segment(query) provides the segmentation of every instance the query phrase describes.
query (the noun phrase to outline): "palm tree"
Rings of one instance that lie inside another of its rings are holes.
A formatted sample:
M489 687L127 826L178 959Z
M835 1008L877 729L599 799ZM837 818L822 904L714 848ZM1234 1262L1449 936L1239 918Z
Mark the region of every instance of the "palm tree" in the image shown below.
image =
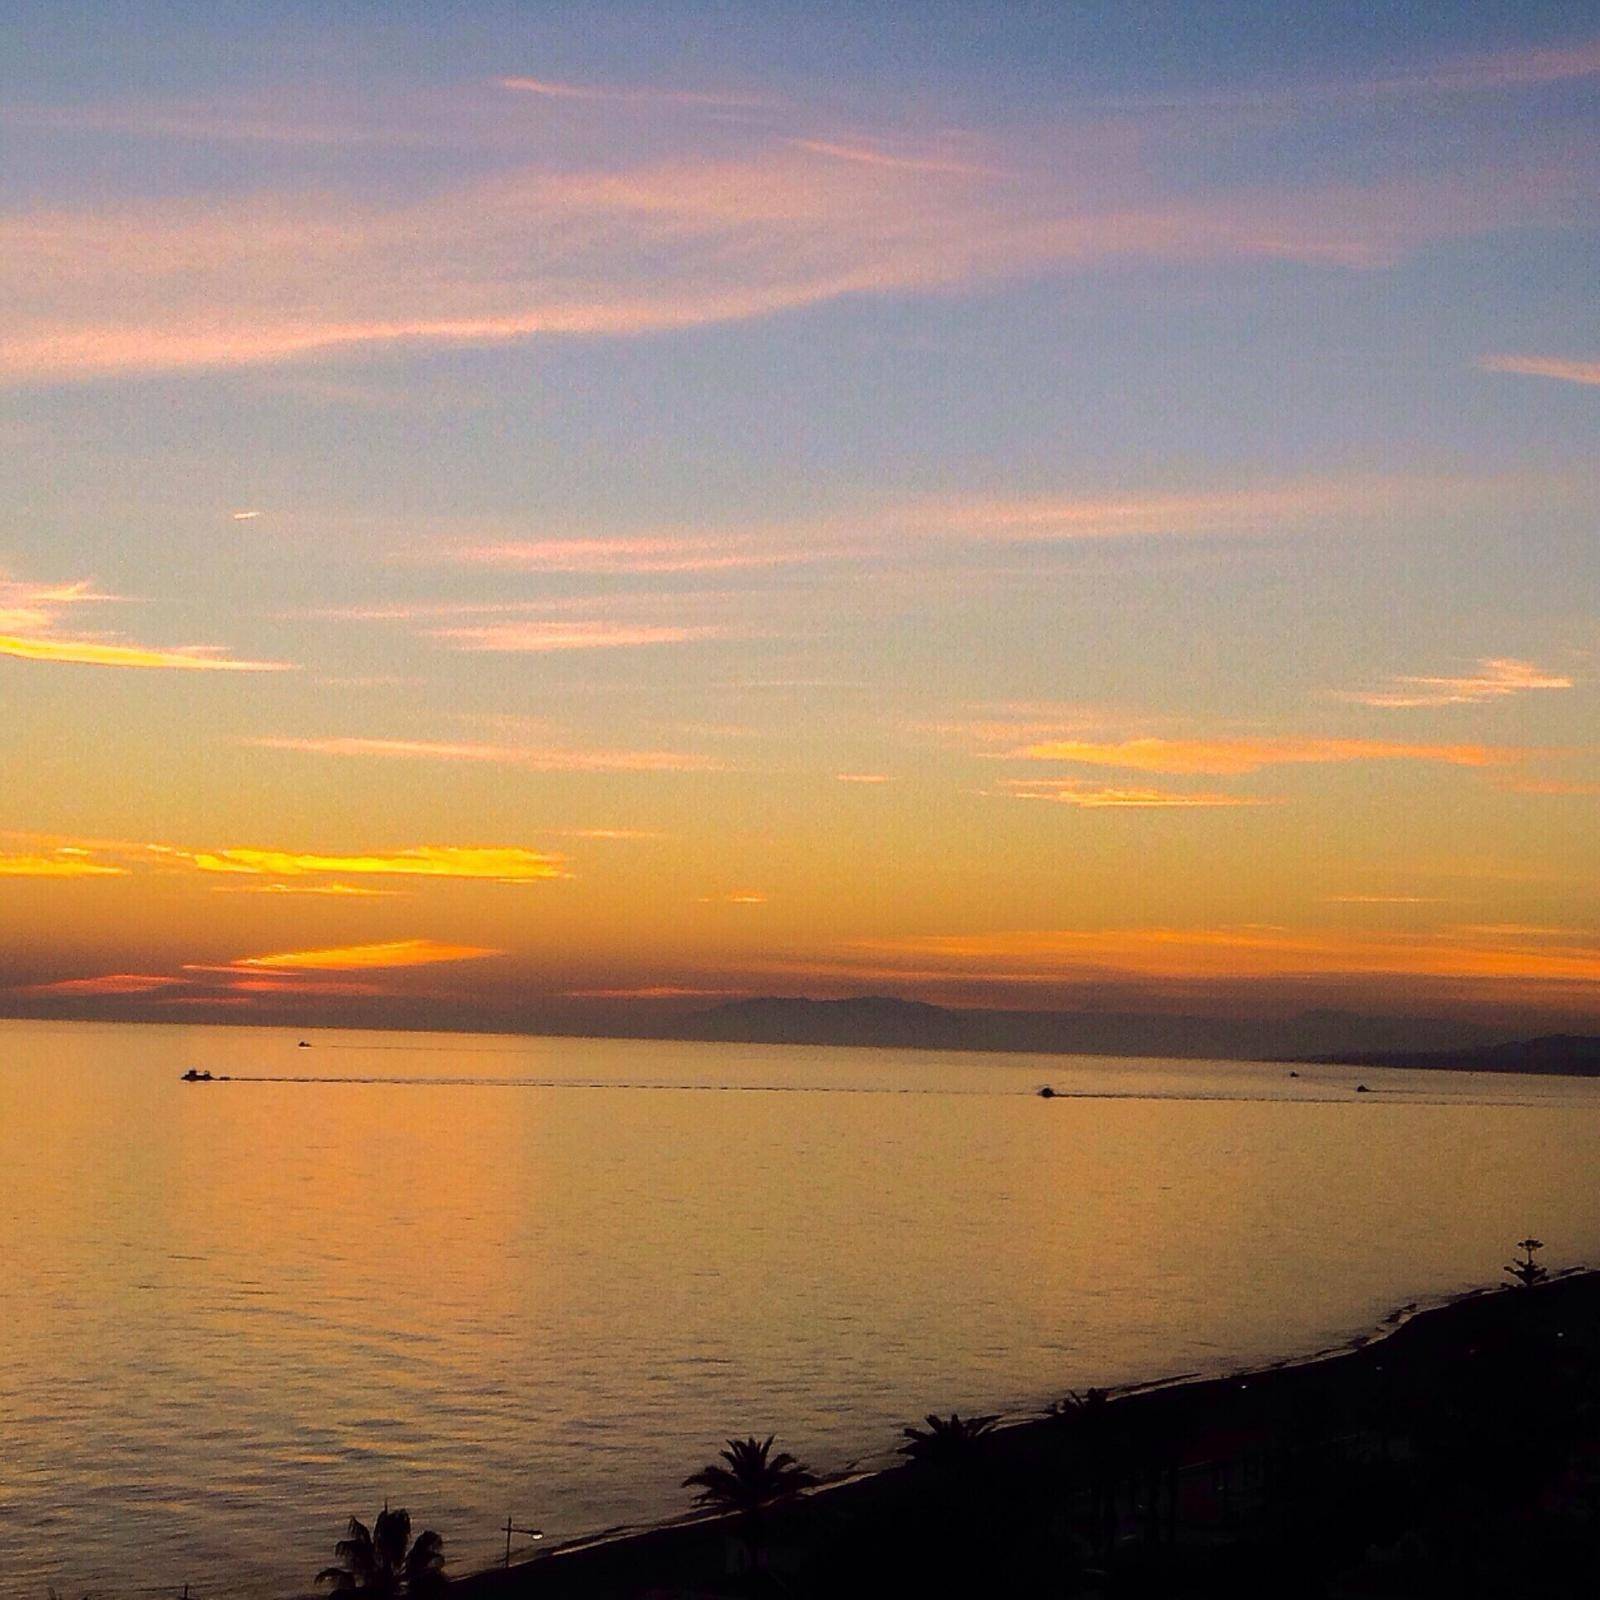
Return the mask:
M1534 1253L1543 1248L1543 1242L1532 1237L1517 1242L1516 1248L1524 1252L1523 1258L1507 1265L1504 1270L1509 1274L1523 1287L1530 1288L1542 1283L1548 1276L1548 1270L1534 1260Z
M371 1529L352 1516L345 1537L334 1546L338 1564L320 1570L315 1581L329 1584L336 1593L356 1592L383 1597L429 1597L441 1594L447 1586L443 1573L443 1541L437 1533L427 1530L411 1540L411 1520L406 1509L390 1510L386 1504Z
M925 1417L926 1428L907 1427L902 1430L907 1441L898 1451L912 1462L954 1471L970 1468L980 1454L979 1441L995 1427L999 1417L992 1415L963 1418L953 1412L947 1419L931 1413Z
M817 1478L788 1452L771 1453L775 1435L769 1435L763 1442L751 1436L742 1440L730 1439L720 1455L722 1465L714 1461L684 1480L684 1487L698 1488L695 1503L738 1514L751 1569L759 1572L765 1565L764 1510L773 1505L794 1498L800 1491L816 1484Z
M762 1509L778 1501L789 1499L819 1481L806 1467L787 1452L771 1453L775 1435L769 1435L763 1442L751 1437L741 1440L730 1439L720 1455L723 1466L714 1461L684 1480L684 1487L697 1487L696 1503L742 1513L748 1518L757 1517Z

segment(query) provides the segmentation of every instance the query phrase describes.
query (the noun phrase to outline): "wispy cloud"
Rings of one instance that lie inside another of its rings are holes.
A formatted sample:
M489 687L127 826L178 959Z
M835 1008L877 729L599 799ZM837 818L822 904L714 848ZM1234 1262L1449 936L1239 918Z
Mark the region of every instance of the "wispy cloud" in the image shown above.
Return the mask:
M505 954L503 950L448 943L420 938L242 958L231 965L237 970L302 971L337 971L395 969L489 958Z
M1402 894L1373 894L1353 893L1325 897L1323 903L1332 904L1367 905L1427 905L1449 903L1439 897Z
M750 536L709 537L684 533L680 535L646 535L637 537L544 539L527 541L509 541L464 547L449 553L464 564L533 572L612 574L639 573L683 573L770 567L808 560L806 551L761 546Z
M1540 938L1526 945L1519 936L1472 933L1457 929L1393 938L1328 930L1240 925L1215 927L1153 927L1015 931L863 942L861 951L936 963L947 969L981 970L1004 976L1042 981L1102 971L1203 979L1306 974L1385 974L1466 979L1514 978L1590 985L1600 981L1600 947L1580 941L1561 946Z
M215 646L185 646L166 648L51 637L21 637L0 635L0 654L38 662L63 663L113 668L258 673L294 670L292 663L234 659Z
M1031 274L1074 272L1125 258L1173 262L1282 261L1349 269L1384 268L1428 242L1530 223L1564 223L1587 178L1564 165L1357 185L1227 189L1200 195L1163 188L1130 132L1125 147L1098 160L1093 182L1078 163L1044 159L1019 140L1025 161L994 161L993 169L922 158L865 159L862 141L810 138L809 148L773 134L642 164L575 171L558 163L559 144L531 161L405 201L358 200L304 189L48 211L30 205L0 216L0 300L13 310L0 341L0 379L15 382L251 365L406 343L487 343L535 337L622 337L768 316L854 295L937 291ZM574 93L574 87L529 80L529 93Z
M12 989L11 993L25 996L74 998L134 996L182 986L186 980L168 976L132 974L108 974L108 975L62 980Z
M1173 791L1150 788L1111 787L1080 779L1001 779L1000 791L1009 798L1046 801L1084 809L1194 809L1256 807L1280 803L1272 798L1250 797L1218 792Z
M1600 37L1552 47L1515 49L1453 57L1415 70L1377 76L1267 83L1258 86L1120 96L1092 103L1123 110L1235 111L1360 108L1376 100L1512 92L1587 79L1600 73Z
M1405 743L1362 739L1301 737L1234 737L1211 739L1185 738L1143 738L1112 742L1062 740L1034 744L1009 752L1015 758L1101 766L1156 773L1242 775L1272 766L1402 760L1478 768L1504 765L1524 759L1530 753L1516 748L1478 745Z
M1502 355L1483 358L1478 364L1486 370L1497 372L1550 378L1581 385L1600 385L1600 361L1516 355Z
M564 857L521 848L490 847L421 846L387 854L347 855L304 854L251 848L233 848L188 855L194 866L204 872L291 878L309 875L364 875L488 880L499 883L529 883L568 876Z
M545 772L706 772L726 770L724 764L710 757L675 751L547 748L474 742L446 742L343 736L329 737L257 737L240 741L250 747L342 757L432 761L504 765Z
M650 625L605 619L577 621L537 621L427 630L431 636L460 651L490 653L550 653L603 649L622 649L695 642L733 637L733 631L717 625Z
M708 91L665 88L654 86L627 86L596 84L580 84L522 76L506 76L494 80L499 88L549 99L643 108L675 107L720 110L746 110L770 107L777 103L770 96L734 91Z
M0 654L33 661L119 668L249 672L292 670L289 663L240 660L230 657L222 647L203 645L160 647L126 642L115 636L66 636L57 631L64 616L75 607L113 602L126 603L122 597L99 592L88 580L60 583L25 582L0 576Z
M0 854L0 877L15 877L71 879L127 876L127 867L94 860L83 850L64 848L53 854Z
M1510 496L1527 491L1524 481L1470 475L1352 473L1227 484L1199 489L1175 490L1142 486L1119 493L1056 491L1026 496L945 496L880 509L874 521L901 534L1017 543L1162 537L1254 537L1307 531L1334 522L1380 522L1480 505L1485 496Z
M1509 658L1485 658L1479 661L1476 671L1459 676L1398 675L1390 680L1390 688L1366 691L1339 691L1336 698L1378 708L1412 708L1484 703L1535 690L1572 689L1574 680L1526 661Z
M341 898L389 898L403 891L381 889L366 885L350 885L341 883L297 882L289 883L267 882L263 883L243 883L215 884L210 886L211 892L218 893Z

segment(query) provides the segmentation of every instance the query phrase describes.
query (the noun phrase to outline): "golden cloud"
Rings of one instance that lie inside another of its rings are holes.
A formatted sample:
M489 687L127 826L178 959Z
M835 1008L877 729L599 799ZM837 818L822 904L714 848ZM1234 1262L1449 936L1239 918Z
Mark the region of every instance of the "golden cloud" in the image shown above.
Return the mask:
M192 854L188 858L200 871L286 878L308 875L336 874L476 879L504 883L524 883L568 876L561 856L512 847L421 846L386 854L342 855L302 854L240 847Z
M1216 792L1186 792L1096 785L1084 779L1003 779L1001 789L1012 798L1048 801L1086 809L1171 809L1255 807L1280 803L1270 798L1248 797Z
M506 954L504 950L446 943L428 939L403 940L242 958L226 970L337 971L394 969L481 959Z
M129 870L125 867L93 861L83 852L65 849L54 855L23 854L0 854L0 877L20 877L65 879L126 876Z
M217 646L189 646L166 649L82 639L67 639L51 636L25 637L0 635L0 653L28 660L117 668L260 673L293 670L291 663L230 659Z
M1012 757L1174 774L1243 775L1269 766L1403 760L1479 768L1511 764L1525 758L1530 752L1512 748L1465 744L1419 744L1360 739L1299 737L1237 737L1212 739L1141 738L1114 742L1063 740L1033 744L1011 752Z
M1534 690L1557 690L1573 688L1573 679L1536 666L1531 662L1509 658L1483 658L1474 673L1458 676L1401 675L1390 680L1393 687L1381 690L1340 692L1338 698L1369 706L1383 708L1411 708L1483 703Z
M409 759L510 765L534 771L615 772L708 772L725 770L724 764L712 758L679 752L544 748L472 742L447 742L339 736L302 738L258 737L241 741L250 747L336 756L387 759Z

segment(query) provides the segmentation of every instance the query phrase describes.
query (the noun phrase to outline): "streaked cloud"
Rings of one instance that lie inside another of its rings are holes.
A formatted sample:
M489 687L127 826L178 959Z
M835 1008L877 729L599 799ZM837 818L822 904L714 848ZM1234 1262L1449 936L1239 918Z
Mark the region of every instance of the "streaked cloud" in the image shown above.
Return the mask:
M505 954L503 950L442 942L420 938L242 958L232 965L232 970L309 971L339 971L406 968L489 958Z
M768 96L734 91L707 91L674 89L651 86L586 85L521 76L507 76L495 80L499 88L549 99L646 108L674 107L720 110L744 110L768 107L778 103Z
M1042 982L1094 971L1203 979L1301 974L1400 975L1469 979L1518 978L1580 984L1600 983L1600 946L1588 941L1555 946L1543 937L1524 945L1518 936L1469 934L1457 929L1390 937L1327 930L1251 925L1209 927L1153 927L1015 931L864 942L856 948L872 953L935 961L947 968L990 971L1014 979L1030 975Z
M182 986L186 980L168 976L133 974L109 974L100 976L61 980L16 988L9 992L18 995L36 997L88 998L99 997L136 996Z
M1007 779L1001 781L1000 792L1010 798L1047 801L1085 809L1191 809L1255 807L1280 803L1272 798L1242 796L1218 792L1173 791L1149 788L1110 787L1079 779Z
M391 898L401 891L379 889L369 886L338 883L297 882L291 883L270 882L266 883L218 884L209 886L212 892L217 893L344 898Z
M1417 905L1450 903L1440 897L1397 894L1372 894L1353 893L1325 897L1323 903L1359 905Z
M1101 766L1156 773L1242 775L1273 766L1403 760L1478 768L1506 765L1525 759L1529 752L1513 748L1468 744L1405 743L1351 738L1270 737L1243 737L1206 738L1142 738L1113 742L1062 740L1033 744L1009 753L1015 758Z
M114 877L127 876L128 868L95 860L82 850L65 849L51 854L0 854L0 877L21 877L62 879Z
M235 873L278 878L331 874L474 879L505 883L528 883L567 876L564 857L519 848L422 846L388 854L356 855L301 854L251 848L234 848L193 854L189 859L202 872Z
M804 551L762 547L750 536L715 537L659 534L635 537L546 539L527 541L510 541L463 547L450 553L464 564L533 572L612 574L635 573L682 573L772 567L809 559Z
M835 781L848 784L875 785L883 785L894 781L890 775L871 772L841 772L833 774Z
M1343 515L1392 512L1409 504L1460 497L1465 486L1461 481L1402 477L1357 476L1348 478L1319 478L1191 492L1140 490L1121 495L1047 494L1017 498L987 497L932 499L894 513L893 522L909 531L1008 541L1056 541L1123 537L1249 535L1277 532Z
M0 635L0 654L38 662L65 663L113 668L257 673L293 670L293 664L285 662L240 660L227 656L219 646L188 646L162 648L79 639L64 639L51 636L23 637Z
M760 891L734 891L698 897L698 903L707 904L725 904L743 906L755 906L768 904L768 896Z
M1384 708L1412 708L1484 703L1529 691L1573 688L1572 678L1540 667L1531 662L1508 658L1483 658L1474 672L1459 676L1400 675L1389 680L1390 688L1366 691L1340 691L1336 698L1369 706Z
M1581 385L1600 385L1600 360L1587 360L1515 355L1485 357L1479 364L1485 370L1497 372L1550 378Z
M648 625L605 619L577 621L539 621L429 630L430 636L462 651L496 653L547 653L601 649L620 649L695 642L735 636L731 630L715 625Z
M548 748L475 742L449 742L339 736L331 737L254 737L240 742L255 748L354 758L405 759L514 766L544 772L706 772L726 770L724 764L713 758L675 751Z
M1427 243L1522 225L1567 225L1587 175L1554 159L1536 172L1500 170L1358 184L1187 191L1163 187L1131 130L1117 142L1103 127L1093 133L1093 162L1063 158L1061 142L1018 138L974 162L842 159L838 151L866 149L858 140L814 138L807 149L774 134L631 165L572 170L531 144L527 160L416 198L365 200L302 188L50 210L31 206L0 215L0 301L13 309L0 340L0 381L33 382L270 363L382 346L490 343L536 337L627 337L757 318L857 295L933 292L1138 258L1183 264L1278 261L1357 271L1391 266Z

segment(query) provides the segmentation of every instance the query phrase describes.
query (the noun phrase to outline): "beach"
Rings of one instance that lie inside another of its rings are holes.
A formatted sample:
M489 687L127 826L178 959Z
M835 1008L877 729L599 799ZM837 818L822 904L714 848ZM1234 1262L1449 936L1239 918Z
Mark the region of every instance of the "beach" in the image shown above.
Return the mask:
M1580 1272L1531 1288L1488 1289L1430 1309L1400 1308L1379 1334L1317 1357L1204 1380L1150 1386L995 1431L967 1461L940 1469L911 1464L825 1486L768 1513L753 1571L746 1525L735 1517L689 1519L619 1538L587 1542L457 1580L452 1592L471 1600L534 1596L684 1596L773 1592L814 1595L934 1593L958 1575L973 1594L1194 1594L1231 1592L1270 1578L1297 1595L1590 1594L1600 1542L1594 1517L1600 1450L1593 1409L1600 1349L1600 1273Z

